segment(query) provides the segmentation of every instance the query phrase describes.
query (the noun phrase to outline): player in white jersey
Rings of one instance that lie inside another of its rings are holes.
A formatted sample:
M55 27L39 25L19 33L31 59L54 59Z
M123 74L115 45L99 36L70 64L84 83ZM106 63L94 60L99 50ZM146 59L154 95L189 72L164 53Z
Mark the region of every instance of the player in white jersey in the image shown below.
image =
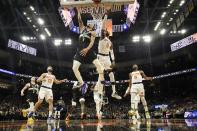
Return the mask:
M116 91L115 83L115 79L113 71L113 67L115 64L115 59L114 55L112 42L110 41L109 37L109 33L105 27L105 20L107 19L107 15L105 15L105 17L103 21L102 31L101 32L101 36L99 41L98 50L98 57L99 61L103 66L106 72L110 73L109 74L110 81L112 85L112 94L111 96L117 99L122 99L121 96L118 95ZM111 56L111 60L110 58Z
M143 71L142 70L138 70L138 66L136 64L134 65L133 66L133 73L132 71L129 75L130 80L130 84L124 96L125 96L130 93L131 97L131 110L129 111L129 115L132 115L133 120L134 119L139 118L138 109L138 104L140 101L140 99L144 107L145 113L146 118L149 119L150 119L150 115L148 110L147 103L145 99L145 95L144 86L142 82L144 77L145 80L152 80L152 77L147 77Z
M60 84L66 81L66 79L61 80L57 80L55 76L55 75L52 74L53 70L54 69L50 66L48 66L47 71L47 73L43 73L37 80L37 82L42 83L41 86L38 97L38 101L37 102L35 105L34 109L29 113L28 117L31 117L33 113L34 112L39 108L42 103L45 98L46 102L48 102L49 106L48 108L49 108L48 120L51 120L52 119L53 103L53 94L52 89L53 83L58 84Z

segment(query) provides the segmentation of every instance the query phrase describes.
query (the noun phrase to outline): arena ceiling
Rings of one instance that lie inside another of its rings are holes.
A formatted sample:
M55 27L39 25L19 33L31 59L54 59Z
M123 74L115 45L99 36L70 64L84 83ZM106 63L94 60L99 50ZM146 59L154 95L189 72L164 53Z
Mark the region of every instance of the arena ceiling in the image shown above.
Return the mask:
M73 33L67 28L64 25L58 11L59 6L59 1L51 0L1 0L0 3L1 7L0 20L0 33L1 31L0 40L1 44L0 45L1 49L8 50L7 45L8 39L12 39L23 43L29 45L38 49L38 56L50 59L55 59L60 60L71 61L75 51L78 38L77 34ZM186 29L187 30L186 34L174 33L176 34L171 34L172 28L171 22L169 20L173 17L172 24L179 12L182 12L186 2L181 6L180 0L139 0L140 8L138 16L135 24L128 30L124 32L120 33L114 33L114 37L111 38L114 43L114 49L117 57L118 55L117 61L125 61L144 58L147 58L151 56L156 56L170 52L169 48L172 43L177 41L182 38L188 36L196 31L197 13L196 7L190 12L188 17L184 21L176 30L178 33L178 30ZM29 23L26 16L24 14L31 6L34 7L34 11L36 12L37 16L44 20L44 26L51 32L51 37L46 38L44 41L39 38L40 33L36 31L37 28L33 27L34 24ZM132 42L132 36L139 35L141 36L149 34L154 37L153 38L152 42L148 44L143 42L137 43ZM63 45L59 47L54 47L53 40L56 38L68 38L72 39L72 45L68 46ZM123 23L122 14L118 13L110 16L110 17L119 19L113 19L113 23ZM28 41L22 41L21 36L29 36L37 39ZM153 31L158 22L162 22L162 28L157 31ZM163 36L159 35L160 31L163 28L167 29L167 33ZM160 18L165 11L167 14L164 18ZM126 49L124 53L120 51L121 47L122 48ZM74 23L77 23L76 19L74 19ZM196 0L193 1L197 3ZM176 14L174 13L178 10ZM82 19L86 19L85 17ZM165 24L169 23L169 25Z

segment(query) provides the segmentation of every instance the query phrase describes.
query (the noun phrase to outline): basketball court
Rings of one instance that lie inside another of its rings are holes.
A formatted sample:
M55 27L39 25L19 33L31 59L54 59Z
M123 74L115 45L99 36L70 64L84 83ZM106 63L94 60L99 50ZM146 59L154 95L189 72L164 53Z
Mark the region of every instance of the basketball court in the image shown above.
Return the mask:
M47 122L38 120L33 123L27 123L27 121L22 121L4 122L0 122L0 126L1 130L21 130L19 131L26 130L38 130L59 131L64 131L62 130L71 131L79 130L84 131L113 131L139 131L137 130L144 131L168 131L172 130L183 131L193 131L197 130L197 128L192 126L197 125L197 120L184 120L178 119L172 120L168 120L162 119L164 120L151 120L151 122L143 120L134 125L133 123L128 120L104 120L99 122L96 120L90 120L78 121L80 120L65 122L67 121L56 121L53 123L47 124Z

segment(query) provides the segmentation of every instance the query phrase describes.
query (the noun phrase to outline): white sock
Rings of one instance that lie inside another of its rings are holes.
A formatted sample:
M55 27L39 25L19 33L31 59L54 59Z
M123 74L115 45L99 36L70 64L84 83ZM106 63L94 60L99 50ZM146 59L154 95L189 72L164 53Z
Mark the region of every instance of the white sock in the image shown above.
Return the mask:
M51 117L52 115L52 111L49 111L49 113L48 117Z

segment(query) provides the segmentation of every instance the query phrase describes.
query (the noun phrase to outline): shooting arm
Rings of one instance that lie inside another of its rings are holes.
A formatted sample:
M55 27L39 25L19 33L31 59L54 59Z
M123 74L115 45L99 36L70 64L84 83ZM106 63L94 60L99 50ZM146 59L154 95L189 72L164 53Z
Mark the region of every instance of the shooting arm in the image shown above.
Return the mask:
M78 14L78 19L80 32L83 30L84 26L83 22L81 18L81 13L79 8L77 8Z

